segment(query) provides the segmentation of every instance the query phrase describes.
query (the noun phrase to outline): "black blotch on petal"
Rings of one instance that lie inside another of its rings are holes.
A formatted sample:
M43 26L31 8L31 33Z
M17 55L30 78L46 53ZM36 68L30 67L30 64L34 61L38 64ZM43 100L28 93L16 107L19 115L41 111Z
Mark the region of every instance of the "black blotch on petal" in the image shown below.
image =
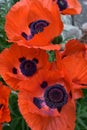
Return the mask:
M41 106L42 100L39 99L35 97L33 98L33 102L40 110L41 108Z
M12 72L15 74L17 74L17 70L14 66L12 69Z
M26 33L24 32L21 33L22 37L24 37L27 41L27 37L28 37Z
M20 63L21 62L25 60L27 59L24 57L22 57L18 59Z
M63 107L59 107L58 109L57 107L58 112L61 112L62 108Z
M71 90L69 94L72 99L72 93Z
M37 65L38 63L39 62L37 58L34 58L32 59Z
M25 40L28 40L32 39L33 36L32 35L28 35L24 32L22 32L21 35L24 39L25 37Z
M40 88L44 88L43 89L47 87L48 85L47 81L43 81L40 86L42 87Z
M67 7L68 9L68 5L67 0L57 0L57 3L59 7L60 11L62 11L66 9Z

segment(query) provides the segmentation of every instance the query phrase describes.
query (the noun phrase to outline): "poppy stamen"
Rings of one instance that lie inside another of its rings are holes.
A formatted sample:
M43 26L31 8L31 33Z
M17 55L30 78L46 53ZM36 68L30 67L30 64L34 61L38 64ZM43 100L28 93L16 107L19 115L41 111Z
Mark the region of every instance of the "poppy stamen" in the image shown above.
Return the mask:
M57 3L59 7L60 11L62 11L68 7L68 5L67 0L57 0Z
M23 75L24 74L26 76L32 76L36 73L37 69L35 62L31 60L26 60L22 61L20 65L20 69Z
M43 20L38 20L34 22L32 22L29 26L29 27L31 31L31 35L34 36L34 35L40 33L38 32L43 32L44 28L48 26L49 24L47 21Z
M56 108L60 110L61 110L61 109L64 105L65 104L67 103L68 99L68 95L66 91L63 86L59 84L55 84L55 85L48 87L45 92L44 96L47 107L48 106L51 108Z

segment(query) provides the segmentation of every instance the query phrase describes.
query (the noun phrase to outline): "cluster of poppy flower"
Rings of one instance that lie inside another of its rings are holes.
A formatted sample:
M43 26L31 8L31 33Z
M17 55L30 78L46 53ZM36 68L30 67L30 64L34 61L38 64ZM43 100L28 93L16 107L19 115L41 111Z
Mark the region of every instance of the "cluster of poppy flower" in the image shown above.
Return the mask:
M70 40L66 43L64 51L61 51L61 45L57 44L52 44L53 39L61 34L63 30L63 25L60 14L79 14L81 11L81 7L80 3L76 0L21 0L15 4L10 10L6 16L5 30L8 38L8 41L13 43L10 48L4 49L0 55L0 73L4 80L11 87L5 87L1 82L0 87L1 87L0 96L0 123L5 122L10 122L10 112L8 108L8 100L11 89L19 91L18 96L18 103L19 109L24 118L28 125L32 130L74 130L75 126L76 114L76 107L75 100L83 96L81 88L87 88L87 46L84 44L80 44L79 40ZM48 58L50 58L46 52L48 50L55 50L55 59L53 62L49 62Z

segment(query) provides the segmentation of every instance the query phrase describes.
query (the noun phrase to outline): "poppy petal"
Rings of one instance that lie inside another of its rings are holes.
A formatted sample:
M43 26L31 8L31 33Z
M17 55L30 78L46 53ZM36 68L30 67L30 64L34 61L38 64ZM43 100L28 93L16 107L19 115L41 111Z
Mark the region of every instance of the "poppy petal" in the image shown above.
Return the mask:
M87 62L83 57L81 53L74 55L65 57L63 60L62 60L65 67L71 78L74 83L81 84L87 84Z

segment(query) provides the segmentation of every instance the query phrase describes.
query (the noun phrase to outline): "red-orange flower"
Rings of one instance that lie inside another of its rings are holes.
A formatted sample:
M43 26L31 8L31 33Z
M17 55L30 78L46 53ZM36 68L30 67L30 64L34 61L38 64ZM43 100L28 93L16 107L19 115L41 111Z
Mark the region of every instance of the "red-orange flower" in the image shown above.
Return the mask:
M18 90L19 90L18 84L20 81L24 81L28 82L27 81L32 79L33 77L37 76L38 72L44 69L49 69L50 67L50 62L48 60L48 56L45 51L45 50L31 48L27 48L22 46L18 46L17 44L13 44L10 48L4 50L0 55L0 73L2 77L3 77L7 84L11 86L13 89Z
M85 51L86 49L84 44L80 44L78 40L70 40L66 45L64 52L56 52L56 61L52 63L49 71L40 71L40 72L36 78L32 78L31 83L28 79L28 82L24 83L24 87L30 85L28 86L36 87L35 92L37 93L30 93L24 89L19 94L18 102L19 106L19 108L23 116L27 123L32 129L33 130L41 130L42 128L45 130L59 130L57 129L66 130L74 130L75 124L75 105L73 99L79 98L83 95L82 94L81 88L87 87L85 83L87 82L87 62L84 57ZM20 87L21 85L23 86L21 82L20 83ZM68 120L69 118L69 122L68 124ZM43 120L42 121L42 122L39 121ZM38 78L39 76L39 80Z
M17 44L29 47L40 47L44 49L59 49L59 45L55 45L51 44L51 41L62 32L63 28L63 24L60 17L60 11L59 11L57 6L56 3L55 3L51 1L49 4L48 8L47 9L47 5L42 4L40 1L36 0L23 0L21 1L16 3L11 9L6 16L5 30L7 35L10 42L16 42Z
M10 111L8 107L9 96L10 94L10 90L7 86L3 85L0 81L0 123L9 122L11 120L10 115Z
M24 118L28 125L33 130L61 130L74 130L75 126L76 114L75 104L73 100L73 99L70 98L64 87L59 84L55 84L52 86L46 87L42 93L36 97L33 94L31 97L31 94L27 92L20 92L18 98L18 103L19 109Z
M47 71L40 71L37 76L37 77L31 79L33 80L29 80L23 84L20 81L20 87L21 85L23 89L22 89L18 99L19 99L19 108L24 118L28 124L32 129L33 130L41 130L42 127L47 130L52 126L49 126L53 124L52 128L53 130L53 127L55 130L59 128L66 130L68 129L70 130L74 130L75 124L75 107L73 103L72 94L72 90L70 90L71 86L69 85L71 85L68 78L67 77L63 72L61 69L61 68L57 70L57 69L53 67L56 67L52 65L51 69ZM67 113L69 112L73 113L73 117L70 117L72 121L72 123L70 123L70 126L68 126L66 117L67 116L63 114L65 113L69 114ZM28 91L28 86L31 86L31 88L35 88L33 92ZM43 124L38 124L40 120L41 119L43 120ZM65 122L64 126L62 128L62 123L63 123ZM37 120L37 124L33 121ZM54 125L55 124L58 124L58 126L56 125L54 128ZM49 101L52 99L52 102ZM47 99L49 96L49 100ZM71 111L68 110L71 109ZM49 119L51 118L52 120ZM35 123L35 125L33 124Z
M64 70L65 71L66 71L68 78L69 79L71 80L72 88L73 94L75 94L74 96L77 98L81 97L82 94L81 89L82 88L87 88L87 62L85 58L86 49L85 44L79 44L81 43L77 40L71 40L66 44L65 48L64 53L63 51L60 55L61 59L61 65ZM58 61L59 57L58 56L56 61L58 64ZM56 54L59 56L59 55L58 51Z
M57 3L60 10L62 14L68 14L70 15L73 14L71 15L76 14L80 14L82 9L82 8L78 0L52 0L55 1Z

